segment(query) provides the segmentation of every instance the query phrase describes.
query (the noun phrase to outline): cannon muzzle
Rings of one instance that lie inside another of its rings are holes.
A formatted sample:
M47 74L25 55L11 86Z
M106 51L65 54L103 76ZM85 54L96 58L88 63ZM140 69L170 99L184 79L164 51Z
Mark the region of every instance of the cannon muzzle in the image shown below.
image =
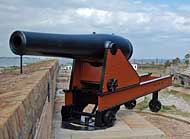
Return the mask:
M79 35L63 34L56 34L40 33L32 32L17 31L13 32L10 38L10 47L13 53L17 55L26 55L47 56L65 57L69 58L78 59L95 63L102 63L104 56L105 49L109 47L109 48L113 49L117 48L121 49L121 50L127 59L128 59L132 56L133 50L132 45L129 40L126 39L119 36L106 34L88 34L84 35L84 34Z

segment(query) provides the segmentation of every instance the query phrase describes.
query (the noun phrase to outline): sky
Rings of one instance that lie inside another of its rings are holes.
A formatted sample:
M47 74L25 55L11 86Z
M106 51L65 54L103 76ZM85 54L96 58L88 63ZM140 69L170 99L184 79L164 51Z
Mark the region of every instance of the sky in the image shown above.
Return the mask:
M0 56L14 56L10 50L9 45L9 38L11 33L16 30L30 31L69 34L91 34L92 32L114 34L122 36L130 40L133 45L134 51L132 58L140 59L141 58L158 58L163 59L179 57L183 58L185 54L190 53L190 0L114 0L55 0L57 1L47 0L0 0Z

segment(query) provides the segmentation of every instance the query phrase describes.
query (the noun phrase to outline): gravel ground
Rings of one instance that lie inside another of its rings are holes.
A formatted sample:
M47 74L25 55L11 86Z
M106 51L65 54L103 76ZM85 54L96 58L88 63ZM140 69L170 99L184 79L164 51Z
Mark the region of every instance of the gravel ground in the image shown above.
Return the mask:
M169 89L177 91L182 93L189 94L190 94L190 89L185 88L181 87L177 87L171 86L167 88L169 88Z
M159 98L160 102L161 100L162 105L171 106L171 105L175 105L177 109L181 110L183 112L190 112L190 102L185 101L183 98L183 97L172 95L174 94L169 94L167 95L160 95Z
M153 115L149 114L141 113L139 114L142 115L146 120L150 122L156 127L163 131L166 135L166 139L190 139L190 125L186 123L172 119L167 118L165 117Z

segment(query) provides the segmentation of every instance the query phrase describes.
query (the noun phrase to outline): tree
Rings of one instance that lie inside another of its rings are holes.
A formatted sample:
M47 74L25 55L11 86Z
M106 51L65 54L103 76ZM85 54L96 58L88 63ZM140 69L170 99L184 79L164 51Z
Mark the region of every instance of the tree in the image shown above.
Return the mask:
M190 54L186 54L185 57L185 64L188 66L190 62Z
M180 62L180 60L177 56L176 58L172 60L172 61L174 65L178 65Z
M185 60L185 64L188 66L190 62L188 61L190 60Z
M189 53L185 55L185 59L190 59L190 54Z
M165 68L170 66L171 64L171 63L168 59L164 64L164 66Z

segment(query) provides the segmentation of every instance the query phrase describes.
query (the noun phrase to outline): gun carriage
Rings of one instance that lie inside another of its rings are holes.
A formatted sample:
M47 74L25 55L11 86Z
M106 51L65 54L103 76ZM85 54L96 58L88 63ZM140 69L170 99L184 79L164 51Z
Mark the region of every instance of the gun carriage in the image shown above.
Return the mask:
M10 41L10 47L13 53L17 55L25 55L48 56L65 57L74 59L72 72L69 90L65 90L65 104L62 108L61 112L62 116L62 121L68 123L75 123L100 128L111 127L116 119L116 114L120 107L123 103L127 109L133 109L136 104L136 99L151 93L152 95L152 99L149 103L149 107L152 112L158 112L161 108L161 104L158 98L158 91L171 85L172 80L172 76L170 75L162 77L157 77L153 76L149 73L141 75L138 75L131 65L129 60L133 52L133 47L129 40L116 35L102 34L75 35L57 34L38 33L32 32L15 31L11 36ZM94 104L93 110L89 113L83 111L88 104ZM85 117L85 121L81 122L81 117Z

